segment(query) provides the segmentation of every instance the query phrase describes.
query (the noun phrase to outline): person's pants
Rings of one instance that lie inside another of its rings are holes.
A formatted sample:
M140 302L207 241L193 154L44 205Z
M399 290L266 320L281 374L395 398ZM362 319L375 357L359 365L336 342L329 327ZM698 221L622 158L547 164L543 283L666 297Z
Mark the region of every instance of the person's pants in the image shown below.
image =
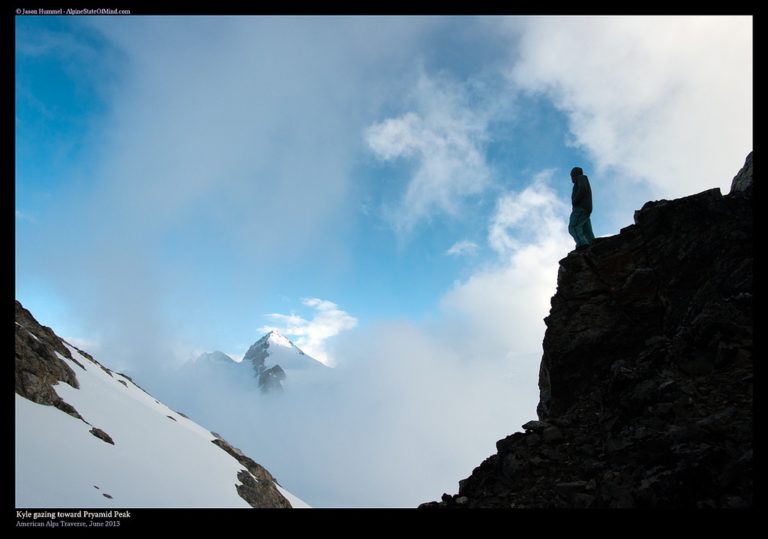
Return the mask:
M576 247L586 246L590 244L595 240L591 225L590 216L591 212L589 212L583 208L575 207L572 211L569 222L568 231L574 239L576 243Z

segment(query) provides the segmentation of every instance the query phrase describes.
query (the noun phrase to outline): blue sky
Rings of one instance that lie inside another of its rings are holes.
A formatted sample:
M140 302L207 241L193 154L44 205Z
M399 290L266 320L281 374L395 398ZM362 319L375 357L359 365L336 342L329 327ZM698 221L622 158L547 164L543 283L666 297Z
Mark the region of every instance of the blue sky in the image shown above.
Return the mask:
M679 195L726 183L751 147L751 19L747 17L594 18L462 17L147 17L123 18L30 17L17 19L16 122L17 295L42 318L73 337L94 338L108 326L126 322L97 304L112 301L113 288L139 311L150 309L174 331L189 331L202 348L219 347L235 352L251 340L269 312L312 314L300 298L320 298L336 303L362 323L383 319L425 320L439 315L440 298L455 284L500 261L488 244L489 223L499 197L524 189L538 172L551 171L547 186L564 203L569 199L569 167L581 164L595 185L594 229L601 235L616 233L647 198ZM461 257L445 253L461 240L471 247ZM698 130L716 131L707 139Z
M363 337L382 350L440 356L446 350L517 380L514 421L532 417L545 317L556 286L557 262L574 247L567 233L571 167L580 165L593 183L595 234L612 235L632 222L632 212L649 199L672 198L719 186L725 193L752 146L752 17L161 17L18 17L16 23L16 296L40 320L116 369L142 375L151 389L153 373L215 348L239 356L269 327L279 327L310 352L337 366L357 361ZM492 385L508 400L510 387ZM492 404L478 397L478 408Z

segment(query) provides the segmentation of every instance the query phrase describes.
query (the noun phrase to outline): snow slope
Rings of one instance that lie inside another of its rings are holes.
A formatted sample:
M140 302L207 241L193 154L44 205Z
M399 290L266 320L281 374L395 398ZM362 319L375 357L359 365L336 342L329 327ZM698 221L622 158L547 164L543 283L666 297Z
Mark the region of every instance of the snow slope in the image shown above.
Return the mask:
M35 403L17 394L15 416L16 453L15 462L16 507L212 507L251 507L237 492L238 475L245 467L212 442L214 436L207 430L159 402L122 375L108 371L67 344L75 362L56 352L57 356L75 371L81 389L60 382L54 386L56 393L74 407L90 425L53 407ZM90 434L91 426L101 429L114 441L114 445ZM294 506L307 505L280 487L279 491Z

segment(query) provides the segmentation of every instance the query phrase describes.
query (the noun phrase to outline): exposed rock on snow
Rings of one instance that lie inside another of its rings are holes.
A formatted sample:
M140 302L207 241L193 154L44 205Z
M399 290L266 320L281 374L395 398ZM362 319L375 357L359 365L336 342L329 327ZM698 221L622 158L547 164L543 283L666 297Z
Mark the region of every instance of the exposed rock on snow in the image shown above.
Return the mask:
M113 439L105 432L101 429L96 428L92 428L89 432L98 438L110 444L114 445Z
M273 476L263 467L224 440L217 438L211 442L226 451L241 463L246 469L239 472L238 477L241 483L237 488L239 494L253 507L291 507L290 503L282 495L276 487L276 482Z
M56 352L71 359L71 354L51 329L40 325L20 303L16 300L15 353L15 388L17 393L39 404L52 405L74 417L81 418L80 414L70 405L64 402L52 387L61 381L75 388L79 387L74 371L62 360L56 356Z

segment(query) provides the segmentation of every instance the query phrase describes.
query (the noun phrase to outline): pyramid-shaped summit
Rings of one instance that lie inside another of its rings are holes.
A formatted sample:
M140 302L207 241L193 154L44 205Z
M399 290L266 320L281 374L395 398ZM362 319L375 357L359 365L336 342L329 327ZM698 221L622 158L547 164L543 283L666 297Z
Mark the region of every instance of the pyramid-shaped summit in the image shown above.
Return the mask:
M252 369L254 374L259 380L259 386L263 392L282 388L281 382L293 371L305 371L311 369L325 368L324 364L305 353L289 339L276 330L271 330L252 345L245 354L242 363Z

